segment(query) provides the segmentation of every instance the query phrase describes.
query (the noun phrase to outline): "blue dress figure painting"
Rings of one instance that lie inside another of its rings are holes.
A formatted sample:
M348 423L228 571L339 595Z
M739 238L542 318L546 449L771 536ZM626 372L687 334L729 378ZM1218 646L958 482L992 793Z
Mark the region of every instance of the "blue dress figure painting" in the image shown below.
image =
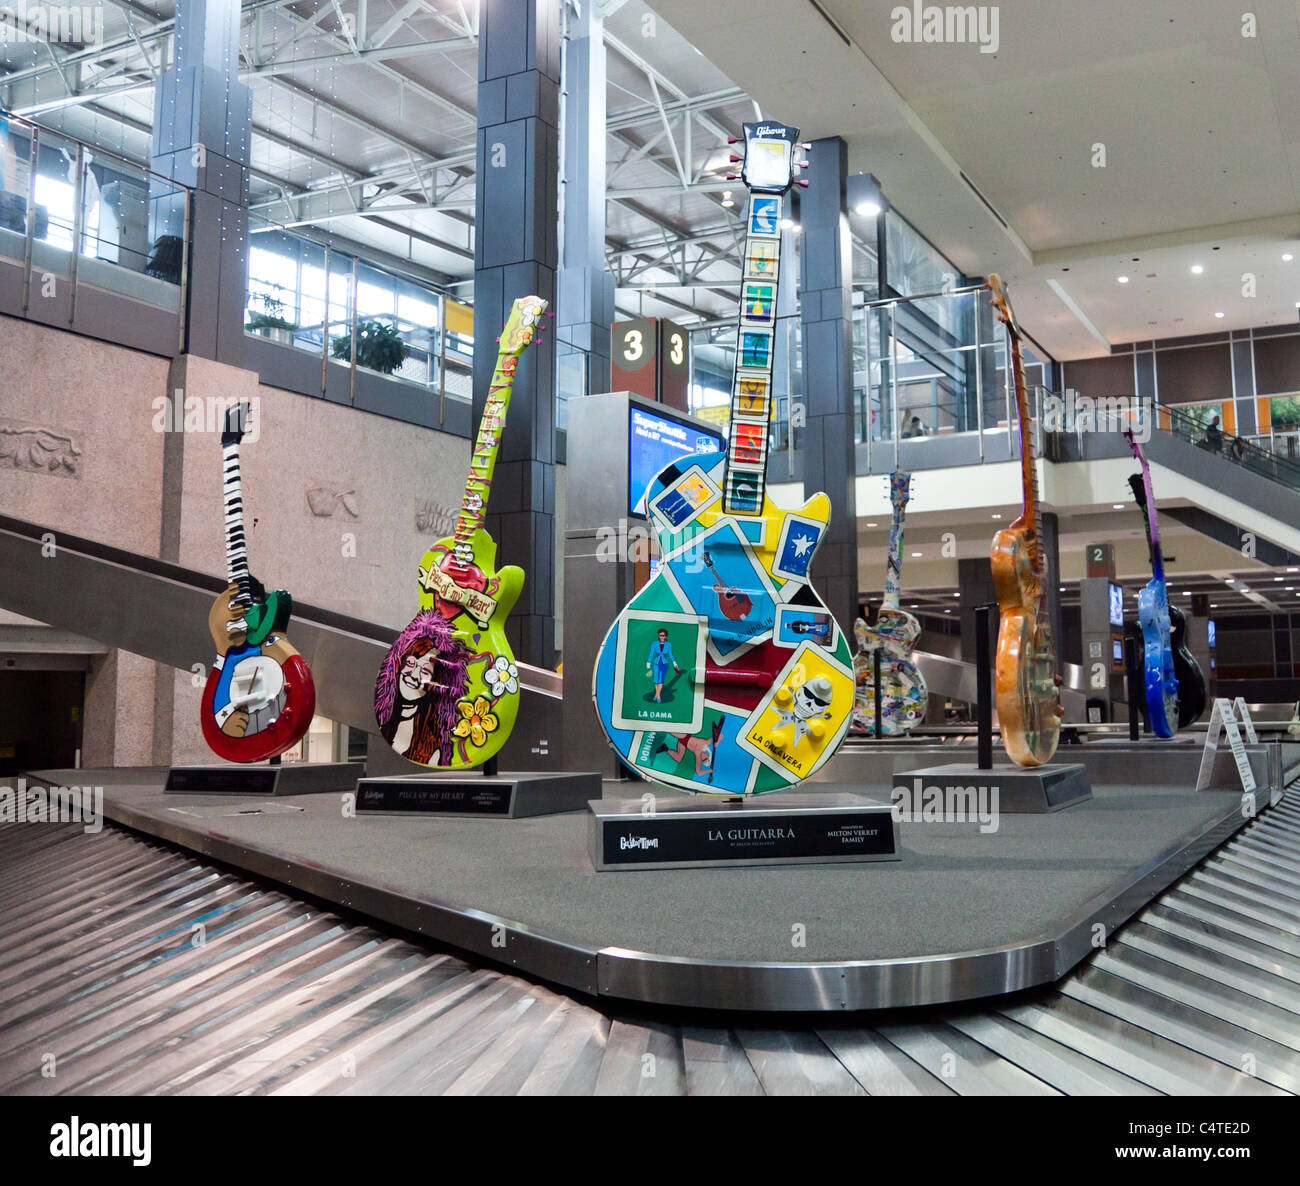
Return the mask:
M654 688L654 702L661 703L663 688L670 666L680 674L668 637L667 629L658 630L657 641L652 642L647 660L647 666L651 671Z

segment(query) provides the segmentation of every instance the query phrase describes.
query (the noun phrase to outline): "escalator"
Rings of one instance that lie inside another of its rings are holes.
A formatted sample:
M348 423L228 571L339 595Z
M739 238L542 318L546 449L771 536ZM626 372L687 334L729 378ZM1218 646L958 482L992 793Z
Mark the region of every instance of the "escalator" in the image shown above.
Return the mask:
M212 644L206 628L210 603L227 583L217 577L5 516L0 518L0 608L61 628L90 636L105 644L187 671L212 660ZM373 680L398 630L328 610L295 599L288 636L314 672L319 715L363 731L374 731ZM523 703L520 716L534 720L554 720L562 692L562 678L554 672L518 663Z

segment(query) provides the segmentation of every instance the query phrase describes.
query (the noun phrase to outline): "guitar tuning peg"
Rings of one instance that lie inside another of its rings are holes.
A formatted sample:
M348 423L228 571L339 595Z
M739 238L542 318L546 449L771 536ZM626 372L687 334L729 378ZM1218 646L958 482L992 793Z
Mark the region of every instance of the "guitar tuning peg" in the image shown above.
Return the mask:
M799 146L801 148L805 151L811 151L813 144L810 142L801 142Z
M734 154L729 155L729 161L732 163L739 163L742 158Z
M740 138L735 136L727 136L727 144L735 144L740 143Z
M803 161L797 162L797 166L801 169L808 169L811 163L805 160Z
M728 173L724 176L726 180L731 181L738 180L738 175L733 173Z
M796 184L803 188L808 188L810 184L809 180L803 179L797 179Z

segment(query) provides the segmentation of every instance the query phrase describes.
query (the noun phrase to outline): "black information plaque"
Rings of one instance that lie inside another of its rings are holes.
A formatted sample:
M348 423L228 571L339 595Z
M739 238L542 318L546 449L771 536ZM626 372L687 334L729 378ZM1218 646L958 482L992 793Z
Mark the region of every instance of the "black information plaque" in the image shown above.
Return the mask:
M194 793L244 795L274 795L278 796L346 791L352 791L365 768L358 763L285 763L278 765L223 765L177 766L170 767L164 789L167 793Z
M357 783L357 813L380 814L518 818L584 809L592 794L600 791L600 774L543 773L539 774L513 773L486 775L469 772L462 774L436 774L367 778Z
M898 827L890 807L850 794L799 794L736 802L724 800L658 799L651 804L638 800L601 800L590 803L589 853L597 871L888 861L901 859Z

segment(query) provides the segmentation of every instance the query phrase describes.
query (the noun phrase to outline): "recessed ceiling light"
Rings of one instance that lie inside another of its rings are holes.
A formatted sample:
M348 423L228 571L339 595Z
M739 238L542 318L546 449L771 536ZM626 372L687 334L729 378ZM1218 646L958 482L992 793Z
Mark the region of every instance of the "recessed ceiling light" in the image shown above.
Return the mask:
M953 595L957 598L959 598L963 595L959 592L957 592Z
M1126 504L1113 504L1113 509L1118 510L1124 510Z
M944 612L946 614L951 614L953 610L949 609L945 609Z
M1286 571L1289 573L1296 573L1300 572L1300 568L1296 567L1288 567Z
M1283 591L1290 592L1294 591L1295 587L1293 586L1286 586Z
M913 558L918 558L922 557L923 553L921 552L914 552L911 554Z
M1276 577L1275 576L1274 581L1278 583L1280 583L1285 579L1282 577Z
M1122 275L1118 277L1118 283L1123 284L1127 284L1130 282L1130 278L1126 275Z
M1295 256L1291 253L1286 253L1282 255L1283 262L1292 262Z
M859 215L866 217L875 217L881 214L881 207L875 201L869 201L860 204L855 207L855 212Z
M875 528L879 525L874 522L869 522L865 525L869 528Z
M1210 608L1217 608L1219 607L1219 603L1212 603Z
M780 222L781 229L789 230L793 228L794 224L793 220L789 218L783 218Z
M991 516L995 520L1000 520L1004 517L1000 514L996 514L996 513Z
M1191 266L1191 272L1196 275L1204 274L1204 266L1199 264Z
M1191 591L1184 591L1183 596L1189 597L1193 595Z
M1223 319L1225 316L1225 312L1215 312L1215 319Z

